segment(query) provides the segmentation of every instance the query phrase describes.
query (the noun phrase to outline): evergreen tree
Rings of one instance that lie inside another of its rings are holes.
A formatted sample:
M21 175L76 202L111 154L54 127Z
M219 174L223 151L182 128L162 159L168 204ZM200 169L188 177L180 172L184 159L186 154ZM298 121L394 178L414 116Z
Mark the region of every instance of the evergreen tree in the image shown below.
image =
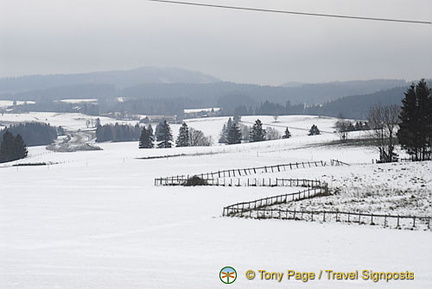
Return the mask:
M224 123L224 125L221 132L219 140L219 143L227 143L227 139L228 133L233 123L232 119L230 117L225 125Z
M12 133L7 130L6 130L3 135L2 141L0 145L0 162L7 162L13 160L14 149L14 145L15 139Z
M258 119L257 119L254 124L250 133L250 142L255 142L264 141L266 136L266 132L262 127L262 122Z
M217 142L222 143L226 143L226 137L227 133L226 124L224 124L220 134L219 141Z
M140 149L147 148L153 148L153 140L151 135L149 134L151 133L150 130L145 128L145 125L142 129L139 141L139 147Z
M22 138L19 133L15 138L12 133L7 130L3 135L3 139L0 145L0 163L5 162L21 159L26 157L28 153L26 146Z
M176 146L179 147L185 147L190 145L189 136L189 129L186 123L184 121L181 127L180 127L178 136L176 142Z
M291 137L291 134L288 128L288 126L285 131L283 136L282 137L283 139L287 139Z
M316 125L314 124L313 124L309 131L308 136L319 135L320 135L320 131Z
M233 122L228 132L227 139L227 144L237 144L241 143L242 135L239 127L237 123Z
M148 124L148 126L147 130L149 135L149 139L151 144L151 148L155 147L154 146L154 143L155 139L154 132L152 127L151 124Z
M414 160L422 160L431 159L432 126L432 90L427 85L424 79L416 85L412 84L408 89L402 102L402 107L399 116L400 121L399 128L397 135L399 142L404 149L411 155Z
M19 159L24 158L28 155L28 151L23 139L19 133L15 138L14 147L14 153L16 158Z
M173 137L171 131L171 129L169 125L166 120L158 124L156 131L157 148L171 148L172 146Z

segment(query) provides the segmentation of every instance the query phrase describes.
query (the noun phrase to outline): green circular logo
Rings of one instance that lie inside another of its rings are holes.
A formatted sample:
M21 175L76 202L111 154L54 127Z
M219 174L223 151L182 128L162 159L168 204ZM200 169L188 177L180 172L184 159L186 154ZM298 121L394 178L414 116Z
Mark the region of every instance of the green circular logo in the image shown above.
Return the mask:
M219 277L222 283L227 284L231 284L235 282L237 278L237 273L235 269L233 267L229 266L225 266L225 267L221 269L219 273Z

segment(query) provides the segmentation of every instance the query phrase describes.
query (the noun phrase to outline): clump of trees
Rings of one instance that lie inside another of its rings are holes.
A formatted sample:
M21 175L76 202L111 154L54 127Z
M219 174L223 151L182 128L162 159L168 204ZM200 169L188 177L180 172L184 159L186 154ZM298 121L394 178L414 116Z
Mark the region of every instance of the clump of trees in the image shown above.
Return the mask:
M30 146L47 145L51 143L56 139L58 134L63 134L64 132L61 127L56 128L44 123L31 122L29 123L22 123L17 125L13 125L7 128L0 131L0 138L8 131L15 135L19 134L27 145Z
M135 126L124 124L115 123L115 125L109 124L103 125L99 125L96 130L96 142L100 142L111 141L115 142L124 141L135 141L139 139L141 133L141 129L137 123Z
M368 130L370 129L368 124L367 122L357 121L354 123L348 120L343 119L343 117L339 117L339 119L336 123L336 131L342 141L344 141L348 139L348 134L353 131Z
M0 163L2 163L16 160L21 159L26 157L28 153L26 146L23 139L19 133L15 137L10 131L6 130L2 136L2 140L0 144Z
M432 89L428 87L426 81L423 79L416 84L412 84L405 93L405 97L402 101L402 107L398 116L400 121L399 125L399 129L397 133L397 138L403 149L407 151L415 161L426 160L431 160L432 136Z

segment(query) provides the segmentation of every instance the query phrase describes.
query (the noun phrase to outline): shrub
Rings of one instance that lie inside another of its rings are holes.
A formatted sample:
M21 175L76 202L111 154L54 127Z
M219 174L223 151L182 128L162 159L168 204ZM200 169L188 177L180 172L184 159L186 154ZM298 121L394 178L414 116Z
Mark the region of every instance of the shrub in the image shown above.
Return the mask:
M208 185L207 181L206 180L195 175L191 177L184 183L184 186L201 186Z

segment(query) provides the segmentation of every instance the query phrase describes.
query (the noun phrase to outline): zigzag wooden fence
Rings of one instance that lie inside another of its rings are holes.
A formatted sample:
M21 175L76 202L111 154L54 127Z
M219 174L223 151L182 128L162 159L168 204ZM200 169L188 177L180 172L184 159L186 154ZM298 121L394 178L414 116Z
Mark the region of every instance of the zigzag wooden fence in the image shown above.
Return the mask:
M214 172L205 173L194 175L206 181L212 185L217 185L215 184L220 181L218 179L226 178L243 177L245 176L263 173L275 173L290 170L302 168L321 167L327 166L327 163L324 161L316 161L312 162L300 162L259 167L238 169L225 170ZM157 178L153 181L155 186L171 186L184 185L187 180L189 179L189 175L180 175L176 176ZM330 163L332 166L349 165L337 160L331 160ZM231 180L231 185L235 185L235 181L233 184Z

